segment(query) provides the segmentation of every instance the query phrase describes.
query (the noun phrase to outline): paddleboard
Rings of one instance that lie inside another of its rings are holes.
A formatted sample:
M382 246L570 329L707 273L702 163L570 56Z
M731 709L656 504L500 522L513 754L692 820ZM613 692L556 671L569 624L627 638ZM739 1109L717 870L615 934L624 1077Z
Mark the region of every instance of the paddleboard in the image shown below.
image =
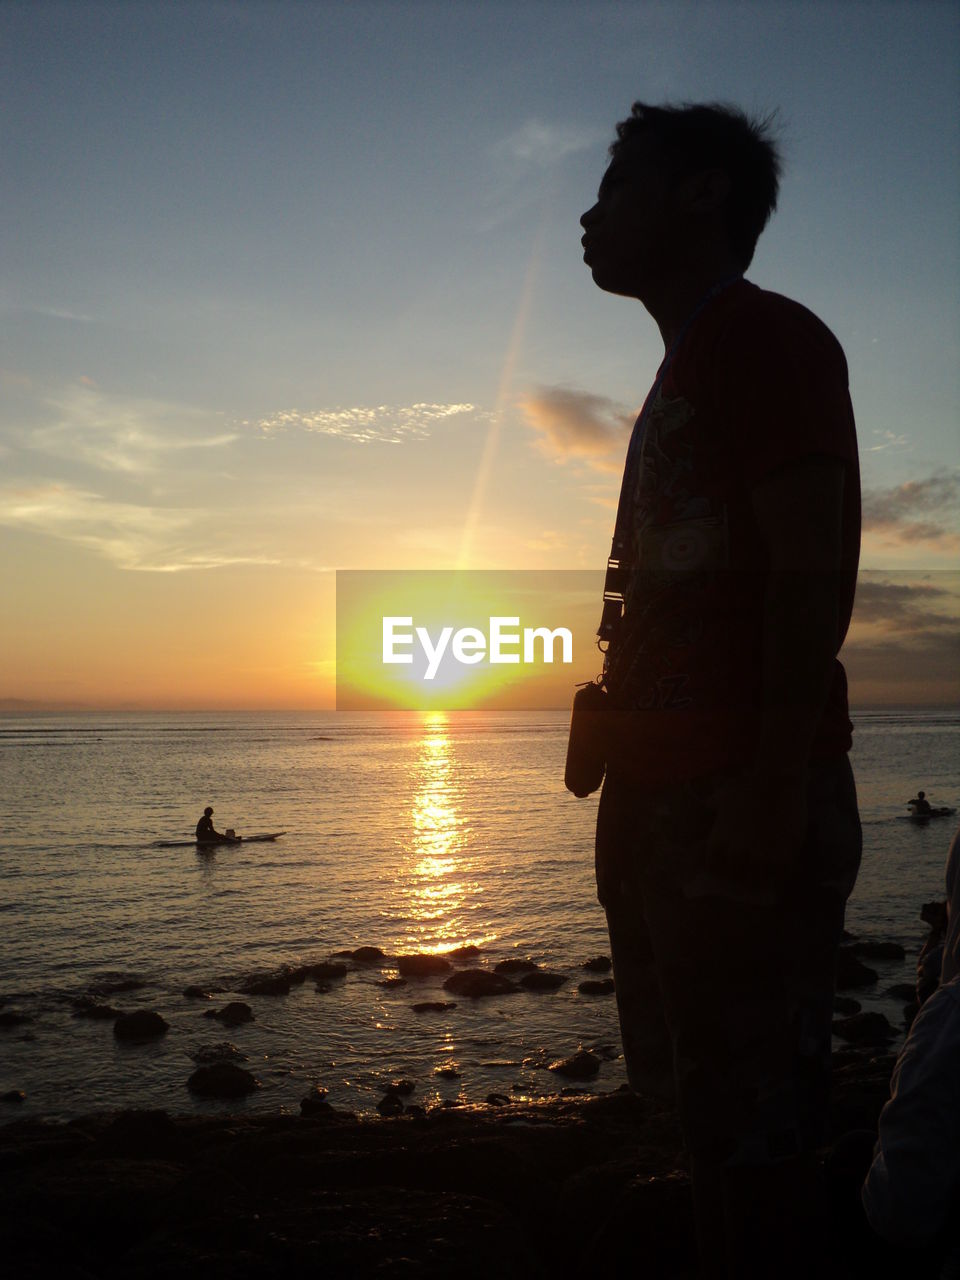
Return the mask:
M934 818L938 818L950 816L956 813L956 809L948 807L940 807L931 810L930 812L925 814L917 813L906 815L897 815L898 819L916 823L923 824Z
M209 847L218 847L223 845L246 844L252 843L274 841L286 833L282 831L274 833L264 833L234 838L227 838L210 841L185 840L173 841L155 841L155 847L197 847L201 849Z

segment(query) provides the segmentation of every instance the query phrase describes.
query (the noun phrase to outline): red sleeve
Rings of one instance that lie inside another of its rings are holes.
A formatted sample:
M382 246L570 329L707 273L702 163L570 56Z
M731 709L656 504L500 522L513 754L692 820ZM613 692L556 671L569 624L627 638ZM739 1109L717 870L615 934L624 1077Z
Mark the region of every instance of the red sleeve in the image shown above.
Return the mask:
M732 313L718 346L717 411L730 433L730 442L739 459L746 486L751 488L780 466L822 454L856 465L856 443L845 356L839 343L827 327L802 305L759 289Z

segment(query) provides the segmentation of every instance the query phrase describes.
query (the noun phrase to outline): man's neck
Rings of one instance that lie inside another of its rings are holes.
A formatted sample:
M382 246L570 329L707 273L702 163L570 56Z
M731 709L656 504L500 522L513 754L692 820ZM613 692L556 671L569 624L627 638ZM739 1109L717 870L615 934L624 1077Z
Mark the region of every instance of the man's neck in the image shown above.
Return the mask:
M665 349L669 350L696 309L714 288L735 279L742 274L742 268L730 258L718 259L713 262L673 274L669 277L649 284L640 300L656 322L660 330Z

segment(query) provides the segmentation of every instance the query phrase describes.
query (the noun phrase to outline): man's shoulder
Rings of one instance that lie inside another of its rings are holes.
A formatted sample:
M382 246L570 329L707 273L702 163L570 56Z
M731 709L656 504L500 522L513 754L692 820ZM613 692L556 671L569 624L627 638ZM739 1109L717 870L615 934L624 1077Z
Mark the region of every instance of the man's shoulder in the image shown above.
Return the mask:
M725 317L727 334L733 336L749 331L755 338L764 337L768 340L782 334L818 342L843 357L842 345L827 324L805 304L772 290L766 289L744 279L738 288L732 291Z

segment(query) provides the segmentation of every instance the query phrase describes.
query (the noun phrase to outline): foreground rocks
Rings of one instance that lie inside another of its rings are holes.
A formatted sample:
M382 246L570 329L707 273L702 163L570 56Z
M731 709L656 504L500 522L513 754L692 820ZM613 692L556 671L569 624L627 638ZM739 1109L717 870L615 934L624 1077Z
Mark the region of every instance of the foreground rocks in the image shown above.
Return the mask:
M451 1107L359 1120L331 1108L321 1087L306 1096L302 1116L266 1115L174 1118L163 1112L127 1112L81 1117L66 1125L23 1119L0 1128L0 1194L4 1208L0 1247L7 1274L22 1276L137 1277L209 1276L224 1280L282 1276L365 1277L552 1280L557 1276L642 1274L646 1280L694 1275L691 1204L676 1117L667 1104L621 1092L596 1097L527 1103L492 1095L490 1106ZM835 1055L834 1133L872 1127L886 1094L892 1059L851 1050ZM396 1081L386 1111L402 1104L406 1082Z

